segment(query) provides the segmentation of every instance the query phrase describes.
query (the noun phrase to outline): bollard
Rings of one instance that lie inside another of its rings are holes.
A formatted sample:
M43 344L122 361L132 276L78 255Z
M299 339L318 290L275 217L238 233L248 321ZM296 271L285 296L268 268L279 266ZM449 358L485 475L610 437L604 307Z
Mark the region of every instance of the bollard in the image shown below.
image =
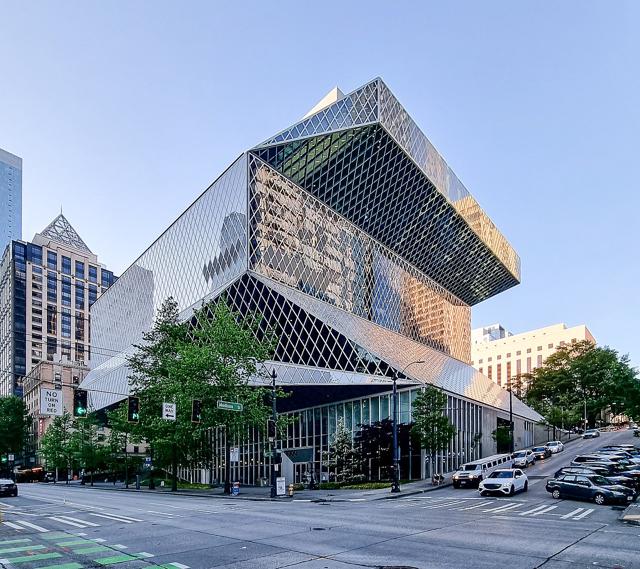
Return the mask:
M240 491L240 482L237 481L233 483L232 491L232 495L235 496L239 495Z
M140 490L140 475L136 475L136 490Z
M294 495L294 486L293 484L289 484L288 487L288 495L289 497L293 497Z

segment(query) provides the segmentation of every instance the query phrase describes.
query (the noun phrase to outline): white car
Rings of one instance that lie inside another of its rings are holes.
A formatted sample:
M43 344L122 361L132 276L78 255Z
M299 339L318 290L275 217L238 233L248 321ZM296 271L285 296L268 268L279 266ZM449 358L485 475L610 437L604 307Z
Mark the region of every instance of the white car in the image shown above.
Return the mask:
M531 465L535 464L535 456L531 449L518 451L513 454L513 461L512 466L515 468L526 468Z
M489 477L479 483L479 491L481 496L485 496L491 493L495 493L512 496L519 491L527 492L528 488L528 478L521 469L498 469L491 473Z
M553 454L558 453L564 451L564 446L562 442L560 441L550 441L545 445Z

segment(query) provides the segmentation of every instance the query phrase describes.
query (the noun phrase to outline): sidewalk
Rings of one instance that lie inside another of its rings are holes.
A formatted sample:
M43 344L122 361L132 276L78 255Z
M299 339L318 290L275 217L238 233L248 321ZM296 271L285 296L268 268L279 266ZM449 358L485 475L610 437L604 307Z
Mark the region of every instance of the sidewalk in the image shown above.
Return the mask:
M450 474L440 486L433 486L430 480L422 480L401 485L401 493L391 494L390 488L361 490L296 490L293 497L286 496L275 498L270 498L270 487L241 486L239 496L224 494L223 489L219 487L208 489L180 489L176 492L170 492L170 486L161 487L157 486L154 491L144 487L139 490L135 490L135 484L130 484L128 490L122 482L113 483L95 482L93 488L88 483L83 486L78 482L72 482L68 486L63 483L57 483L66 488L76 488L82 490L96 489L147 494L159 493L183 497L186 496L242 500L265 501L301 501L324 502L356 502L392 499L434 491L451 485Z
M622 522L631 524L636 525L640 525L640 504L631 504L624 510L618 519Z

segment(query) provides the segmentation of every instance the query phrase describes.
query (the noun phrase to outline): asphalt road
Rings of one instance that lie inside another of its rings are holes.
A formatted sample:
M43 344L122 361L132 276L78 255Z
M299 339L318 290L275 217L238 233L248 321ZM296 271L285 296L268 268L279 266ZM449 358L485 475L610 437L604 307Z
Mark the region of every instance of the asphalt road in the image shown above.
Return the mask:
M433 492L394 499L363 498L362 502L256 501L217 497L205 498L178 495L116 491L47 484L22 484L19 497L0 499L3 518L0 528L0 566L12 569L78 569L114 566L118 569L161 567L168 569L230 568L237 569L272 569L291 566L302 569L412 568L489 568L504 567L561 569L582 569L587 567L640 568L640 527L624 525L617 521L620 511L590 503L551 499L544 489L544 477L569 462L574 455L613 442L633 442L630 432L605 433L597 440L572 443L567 450L527 470L531 478L529 492L509 498L480 498L476 490L439 489Z

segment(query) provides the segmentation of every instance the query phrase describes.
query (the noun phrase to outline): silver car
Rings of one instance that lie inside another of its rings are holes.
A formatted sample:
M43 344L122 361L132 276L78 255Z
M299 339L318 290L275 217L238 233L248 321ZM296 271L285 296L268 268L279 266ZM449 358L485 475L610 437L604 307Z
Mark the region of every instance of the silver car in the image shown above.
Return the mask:
M531 465L535 464L535 456L532 450L529 449L525 450L517 451L513 456L513 468L526 468Z

